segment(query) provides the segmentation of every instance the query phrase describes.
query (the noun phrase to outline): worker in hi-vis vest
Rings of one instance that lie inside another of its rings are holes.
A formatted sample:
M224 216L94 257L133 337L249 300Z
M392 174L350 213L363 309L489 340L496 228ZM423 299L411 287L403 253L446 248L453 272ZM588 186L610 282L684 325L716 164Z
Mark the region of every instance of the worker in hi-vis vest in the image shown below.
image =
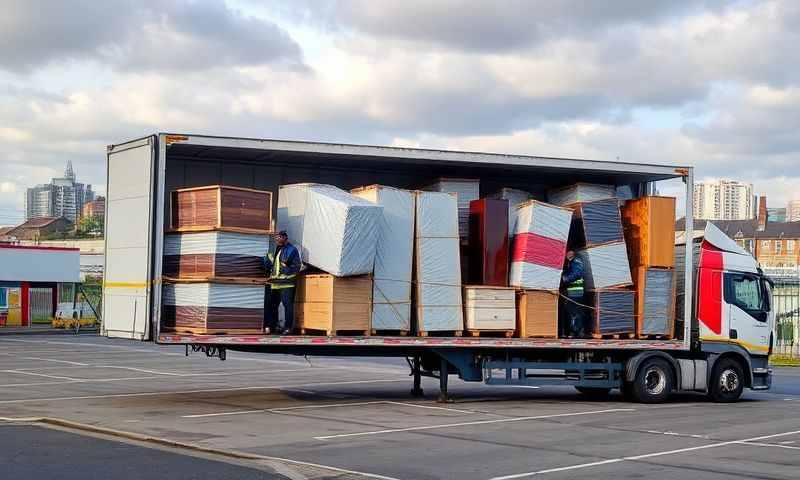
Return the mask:
M288 235L286 231L280 231L275 236L275 251L267 252L265 258L268 285L265 294L264 333L278 332L283 335L290 334L294 327L294 302L296 278L301 268L301 262L299 252L288 240ZM279 304L283 304L285 316L283 325L279 325Z
M564 272L562 276L562 293L567 297L561 301L563 310L566 314L564 329L567 336L580 338L585 336L585 311L584 274L585 270L583 261L580 257L576 256L574 250L569 250L566 254L566 263Z

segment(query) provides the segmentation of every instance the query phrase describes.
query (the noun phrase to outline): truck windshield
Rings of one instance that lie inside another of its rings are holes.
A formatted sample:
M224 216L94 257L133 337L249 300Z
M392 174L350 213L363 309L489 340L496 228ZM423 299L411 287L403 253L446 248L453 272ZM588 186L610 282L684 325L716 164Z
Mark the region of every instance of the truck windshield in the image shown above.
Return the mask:
M769 311L769 302L762 278L756 275L740 273L726 273L724 293L726 302L737 306L746 311L759 320L764 316L758 313Z

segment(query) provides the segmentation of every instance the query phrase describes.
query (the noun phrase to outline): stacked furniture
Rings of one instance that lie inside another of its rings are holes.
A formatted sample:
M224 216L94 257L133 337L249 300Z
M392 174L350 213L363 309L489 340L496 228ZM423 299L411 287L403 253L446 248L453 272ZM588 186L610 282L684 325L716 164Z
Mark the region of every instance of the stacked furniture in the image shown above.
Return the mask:
M301 334L314 333L323 333L329 336L347 334L370 335L370 328L373 284L370 276L337 277L330 274L308 274L298 276L297 288L295 299L296 321Z
M379 224L374 270L371 329L374 333L407 335L411 329L411 301L412 269L414 242L414 213L415 197L413 192L386 186L373 185L352 190L352 194L383 207L383 215Z
M437 192L419 191L416 194L415 213L416 220L415 233L415 269L416 333L420 336L426 336L435 332L460 336L463 331L463 320L460 261L459 256L459 227L458 198L453 194Z
M266 275L263 258L269 248L272 204L270 192L216 185L176 190L171 193L171 229L165 235L163 265L165 283L162 289L162 319L164 330L200 334L241 334L262 332Z
M422 190L438 192L451 193L457 195L459 236L462 243L468 243L470 202L480 198L480 182L478 179L456 178L439 178L431 185Z
M636 332L640 338L659 338L670 339L674 336L675 326L675 298L676 282L674 237L675 215L675 199L671 197L648 196L627 201L622 209L622 216L629 255L634 272Z
M502 286L508 286L509 249L508 228L508 200L484 198L470 202L469 277L470 283L479 285Z
M615 186L609 185L585 183L577 183L565 187L548 190L548 202L560 206L566 206L578 203L588 202L610 198L614 198L616 194L616 190Z
M491 198L503 199L509 201L508 216L508 229L509 239L513 239L516 223L516 211L518 206L528 201L533 199L533 197L529 192L512 188L504 187L494 194Z
M601 338L611 336L619 338L632 338L635 331L634 308L634 301L635 291L617 288L615 289L595 289L588 294L589 304L592 308L588 325L588 331L595 338Z
M510 337L514 335L516 316L515 291L514 287L501 287L481 285L466 285L463 292L464 296L465 328L469 335L478 336L494 333Z
M586 271L586 285L589 290L628 286L632 283L619 206L616 199L610 198L572 204L575 214L570 235L570 247L576 250L583 260Z

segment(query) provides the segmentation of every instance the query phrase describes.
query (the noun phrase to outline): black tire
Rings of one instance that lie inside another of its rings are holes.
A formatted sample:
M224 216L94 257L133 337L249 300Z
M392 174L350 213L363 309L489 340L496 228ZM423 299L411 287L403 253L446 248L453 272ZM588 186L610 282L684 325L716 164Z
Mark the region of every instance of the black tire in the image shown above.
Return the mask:
M581 394L587 397L594 399L601 399L606 398L609 394L612 388L599 387L595 387L575 386L575 389Z
M709 396L714 402L723 403L729 403L737 401L743 393L745 379L743 369L740 362L732 358L723 358L715 363L710 381L709 390Z
M673 389L673 371L671 365L663 359L659 358L648 358L640 366L638 370L634 381L631 387L631 393L634 400L640 403L662 403L668 398Z

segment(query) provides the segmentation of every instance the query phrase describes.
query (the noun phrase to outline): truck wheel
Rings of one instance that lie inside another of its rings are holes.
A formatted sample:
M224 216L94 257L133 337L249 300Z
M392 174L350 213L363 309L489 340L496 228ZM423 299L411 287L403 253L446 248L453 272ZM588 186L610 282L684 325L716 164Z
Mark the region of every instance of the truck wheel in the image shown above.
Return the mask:
M607 397L609 395L611 388L599 387L595 387L575 386L575 389L581 394L587 397L595 399L599 399Z
M622 379L619 389L620 389L620 393L625 401L631 402L635 400L633 394L633 383L623 380Z
M634 400L641 403L661 403L667 399L673 388L673 381L672 368L665 360L658 358L651 358L644 361L638 370L634 381L631 387L631 392Z
M744 384L744 377L743 370L739 362L731 358L723 358L717 362L713 370L709 392L710 398L715 402L728 403L737 401L743 392Z

